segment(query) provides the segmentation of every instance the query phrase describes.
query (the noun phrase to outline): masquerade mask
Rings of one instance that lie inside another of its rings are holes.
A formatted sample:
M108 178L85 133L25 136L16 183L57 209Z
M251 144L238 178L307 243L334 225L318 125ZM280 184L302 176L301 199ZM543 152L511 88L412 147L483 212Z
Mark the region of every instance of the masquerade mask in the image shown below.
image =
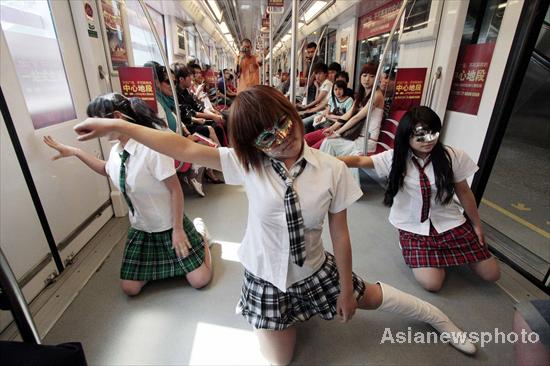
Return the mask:
M425 128L421 126L417 126L413 131L413 133L412 137L418 142L424 142L428 143L436 140L439 136L439 132L434 132Z
M271 129L265 130L256 138L255 143L256 147L262 150L268 150L272 148L274 143L277 146L281 144L285 140L289 134L291 130L293 125L292 120L288 116L284 115L283 117L279 119Z

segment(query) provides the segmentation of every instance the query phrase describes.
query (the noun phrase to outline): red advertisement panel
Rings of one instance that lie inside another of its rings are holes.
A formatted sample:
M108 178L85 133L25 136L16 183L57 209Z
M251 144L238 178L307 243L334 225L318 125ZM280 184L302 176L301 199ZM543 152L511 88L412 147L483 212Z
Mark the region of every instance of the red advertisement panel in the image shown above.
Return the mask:
M135 97L142 99L144 101L157 113L157 105L155 93L153 69L149 67L119 67L118 71L122 94L128 98Z
M427 71L427 68L399 68L397 72L395 83L395 92L392 104L392 110L409 110L411 107L420 105Z
M284 0L268 0L268 7L284 7Z
M477 115L486 79L494 50L495 42L490 43L467 45L462 45L460 49L456 64L448 102L447 109L468 114Z
M401 4L401 0L395 0L387 3L360 17L358 24L358 40L363 40L368 38L374 36L389 32L391 29L399 11Z
M102 0L101 4L103 12L103 17L105 25L108 42L110 53L110 57L113 70L118 70L118 68L128 66L128 59L126 43L124 35L123 19L121 13L121 9L122 3L118 0Z

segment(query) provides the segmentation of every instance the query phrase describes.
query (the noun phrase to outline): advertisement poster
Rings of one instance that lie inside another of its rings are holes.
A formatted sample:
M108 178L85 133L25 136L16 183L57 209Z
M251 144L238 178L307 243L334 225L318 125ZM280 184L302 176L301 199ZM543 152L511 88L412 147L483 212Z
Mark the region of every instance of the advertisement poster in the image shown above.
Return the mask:
M456 64L447 107L448 110L469 114L477 115L494 49L496 43L492 42L491 43L467 45L462 45L460 49Z
M128 66L128 59L126 43L124 37L124 32L122 22L121 8L122 4L122 0L101 0L102 9L104 22L106 30L107 40L110 52L111 63L113 71L118 69L120 67Z
M401 0L394 0L371 11L359 18L358 40L363 40L378 35L389 32L391 29L399 11L401 4Z
M136 97L141 99L144 101L157 113L157 105L155 93L153 69L149 67L119 67L118 71L122 94L129 98Z
M398 68L395 83L395 92L391 110L409 110L411 107L420 105L427 71L427 68Z
M341 64L343 70L345 71L345 67L347 62L347 58L348 44L349 37L347 34L346 36L341 38L340 41L340 66Z

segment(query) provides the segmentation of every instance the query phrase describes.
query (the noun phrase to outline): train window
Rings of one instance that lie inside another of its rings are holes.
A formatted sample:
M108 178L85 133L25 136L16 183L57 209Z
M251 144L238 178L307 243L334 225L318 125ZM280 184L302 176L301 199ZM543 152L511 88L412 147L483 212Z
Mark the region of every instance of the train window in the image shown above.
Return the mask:
M469 5L465 22L462 40L462 44L482 44L496 41L506 6L507 0L472 0Z
M198 55L197 56L196 47L196 39L195 35L193 31L188 31L188 54L191 58L196 59Z
M153 60L163 64L161 53L158 47L153 34L145 17L142 9L137 1L126 1L130 33L134 62L135 66L142 66L145 62ZM163 15L150 7L147 7L153 21L156 30L161 40L163 46L166 51L166 39L165 34L164 19Z
M406 16L404 26L404 32L406 33L412 31L421 29L427 27L430 13L431 4L431 0L417 0L408 3L405 12Z
M77 118L57 37L48 1L9 1L1 0L0 5L0 22L15 66L26 104L35 129L38 129ZM44 98L47 94L48 98Z

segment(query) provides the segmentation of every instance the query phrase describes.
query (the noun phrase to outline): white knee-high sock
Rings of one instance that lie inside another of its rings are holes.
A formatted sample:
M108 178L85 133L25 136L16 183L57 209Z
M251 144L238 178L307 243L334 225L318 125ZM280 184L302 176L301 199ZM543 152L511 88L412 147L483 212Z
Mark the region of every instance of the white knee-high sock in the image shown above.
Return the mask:
M382 303L378 309L387 312L395 313L413 319L422 321L428 323L440 333L445 332L451 334L459 335L464 332L450 320L448 316L439 309L433 305L412 295L406 293L384 283L378 282L382 290L383 298ZM456 337L455 341L451 336L451 345L463 352L470 354L476 353L476 346L466 338L463 342L457 340L465 338L463 337Z

